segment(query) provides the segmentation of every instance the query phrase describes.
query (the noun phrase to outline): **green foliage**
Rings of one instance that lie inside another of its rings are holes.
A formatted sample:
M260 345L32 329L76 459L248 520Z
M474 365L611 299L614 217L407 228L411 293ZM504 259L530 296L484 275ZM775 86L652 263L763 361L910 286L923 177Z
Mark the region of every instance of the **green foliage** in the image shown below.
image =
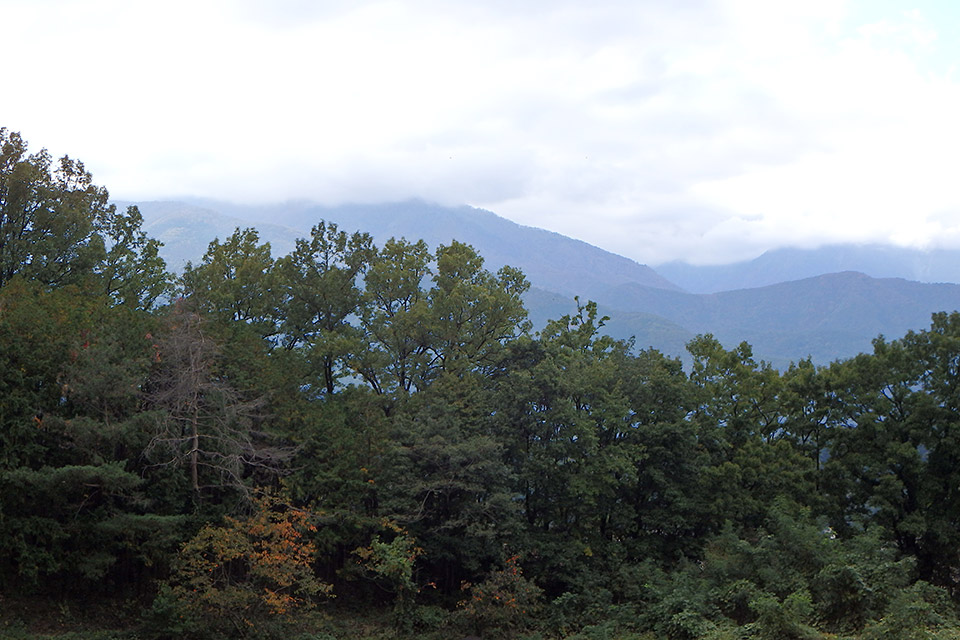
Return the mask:
M359 278L365 273L376 251L368 234L355 233L349 236L334 224L321 222L311 230L310 238L298 240L293 253L278 260L279 298L281 317L281 341L287 349L302 349L314 375L319 379L317 392L334 393L340 379L349 373L344 363L361 348L361 331L349 321L361 315L362 292L359 287Z
M296 455L291 461L292 473L283 480L297 502L311 505L314 510L325 514L325 525L317 535L316 544L324 552L328 571L332 573L344 567L344 554L368 543L371 533L381 528L380 506L381 488L387 490L388 473L395 445L388 436L388 423L378 397L367 389L355 387L300 407L292 418L290 435L296 447Z
M55 162L46 150L28 155L27 144L19 134L0 127L0 288L17 276L37 282L47 287L59 287L72 284L85 287L97 294L108 294L117 301L146 309L168 290L170 278L157 252L159 244L147 238L140 229L143 220L135 207L121 213L110 203L107 190L94 184L83 164L66 156Z
M531 568L544 577L542 585L551 596L580 591L594 574L650 556L670 560L692 546L705 506L697 497L705 457L696 440L696 432L684 419L689 388L678 364L653 351L630 355L630 346L599 335L600 324L595 305L588 303L577 314L549 324L537 340L519 340L512 343L497 381L495 420L513 470L515 493L522 498L523 517L527 525L524 537Z
M379 491L380 507L387 514L401 522L420 540L426 554L421 565L442 594L449 596L457 591L462 580L473 580L490 562L499 557L502 544L519 529L518 512L510 491L510 470L502 461L502 447L491 434L490 417L483 408L489 404L489 389L484 388L484 379L476 374L456 376L448 372L407 402L393 420L395 448L391 452L391 464L385 471Z
M959 416L955 377L960 350L960 314L935 314L930 331L908 333L901 341L888 342L880 338L874 342L874 353L832 366L830 376L843 417L842 428L835 429L831 458L824 466L823 486L838 508L831 515L835 528L842 531L852 523L873 523L883 527L901 552L915 557L920 578L956 590L959 563L960 525L958 518L957 469L960 453L954 433Z
M3 496L2 549L5 560L5 577L30 587L39 587L42 579L62 574L70 575L91 585L104 578L119 562L132 561L141 567L164 561L171 548L169 537L179 526L179 518L130 513L138 501L141 478L122 469L121 463L113 462L97 466L44 467L38 470L20 469L4 472L0 477L2 487L17 487L16 492L5 491Z
M107 298L89 296L70 286L47 292L41 285L16 278L0 291L0 438L3 454L0 464L0 545L5 553L0 564L0 584L39 589L50 587L47 578L68 574L88 587L112 588L117 577L146 571L150 565L163 563L161 548L169 552L170 544L161 542L177 522L160 513L151 516L137 460L147 440L142 428L148 422L138 399L150 359L149 318L131 307L113 307ZM153 529L118 531L115 522L154 517ZM129 537L153 551L139 554Z
M422 553L422 549L416 546L416 541L400 528L385 522L386 527L394 531L395 535L390 543L381 542L379 535L373 537L368 547L358 548L354 552L360 559L364 567L374 574L386 580L392 590L400 596L406 597L411 593L419 590L413 578L413 570L415 561Z
M121 214L110 204L100 221L98 227L106 246L106 255L94 269L101 280L104 292L116 302L134 308L151 309L165 296L172 292L174 278L166 270L166 264L159 254L160 242L149 237L142 230L143 218L136 206L131 206Z
M807 623L812 621L813 608L810 599L810 595L804 591L798 591L790 594L781 601L769 595L757 595L750 602L750 606L756 615L756 621L751 627L756 637L766 640L814 640L823 636Z
M276 332L278 298L275 289L274 261L271 255L269 243L260 244L256 229L238 229L222 243L218 238L211 242L199 265L187 264L181 277L184 294L192 300L197 308L217 318L222 322L249 325L261 336L270 337Z
M879 640L883 638L902 638L906 640L936 640L942 638L956 638L960 633L955 625L955 612L945 593L923 582L918 582L897 594L891 602L886 614L870 624L865 628L862 636L864 640ZM946 629L948 620L944 614L953 619L952 629Z
M874 529L844 542L842 553L836 554L827 562L810 583L819 619L827 629L842 631L854 631L862 629L867 621L881 616L895 596L915 580L915 560L909 557L900 557L893 546L883 540L878 530Z
M748 343L728 350L709 334L689 342L692 366L602 335L605 320L590 301L531 336L521 298L529 285L521 272L507 267L491 274L474 248L456 241L431 252L425 243L391 239L379 250L368 235L321 221L290 255L275 258L250 228L212 242L199 264L188 266L179 282L183 297L162 309L171 281L135 207L118 212L78 161L28 153L21 136L0 128L0 590L56 598L75 592L156 598L142 631L152 637L276 637L298 631L386 636L384 617L367 630L312 621L302 614L335 587L347 617L375 609L390 594L392 634L442 637L464 622L488 636L533 633L588 638L676 638L957 637L960 582L960 313L936 313L930 328L890 341L878 337L872 353L820 368L803 359L781 373L756 360ZM251 497L283 485L291 503Z
M495 276L482 268L483 260L470 245L454 241L450 246L440 246L436 252L436 272L433 278L434 285L427 295L431 309L430 336L430 351L438 369L456 374L466 370L479 368L483 373L493 364L503 342L514 338L529 328L521 297L530 285L520 271L509 267L501 268Z
M394 628L399 632L412 631L415 623L415 598L420 589L414 578L414 569L417 559L424 551L417 545L416 540L400 527L388 521L384 521L383 526L394 534L391 542L382 542L379 535L375 535L368 546L355 549L354 553L358 558L362 567L382 582L395 596L393 611Z
M108 211L106 190L93 185L91 177L81 163L66 157L55 163L46 150L27 156L27 145L20 135L0 127L0 285L7 284L16 274L52 286L83 283L104 254L103 240L96 233L98 222Z
M422 287L424 279L432 273L429 266L431 259L426 242L411 243L404 240L390 239L372 259L365 279L362 325L365 332L365 346L351 358L351 366L371 387L376 393L407 393L424 385L430 360L427 352L429 347L427 320L430 316L426 292Z

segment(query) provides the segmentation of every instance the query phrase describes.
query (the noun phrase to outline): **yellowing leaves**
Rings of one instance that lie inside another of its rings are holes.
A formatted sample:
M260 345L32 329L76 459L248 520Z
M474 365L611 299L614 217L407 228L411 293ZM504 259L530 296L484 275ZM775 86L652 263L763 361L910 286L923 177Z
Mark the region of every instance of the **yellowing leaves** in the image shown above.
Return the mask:
M256 500L253 514L241 519L226 518L221 526L207 525L182 547L171 585L171 592L185 612L202 619L225 617L245 626L261 616L276 617L288 616L297 610L312 607L317 596L330 596L331 585L316 580L312 567L316 550L312 541L306 539L305 533L317 531L306 512L291 508L275 496L266 495Z

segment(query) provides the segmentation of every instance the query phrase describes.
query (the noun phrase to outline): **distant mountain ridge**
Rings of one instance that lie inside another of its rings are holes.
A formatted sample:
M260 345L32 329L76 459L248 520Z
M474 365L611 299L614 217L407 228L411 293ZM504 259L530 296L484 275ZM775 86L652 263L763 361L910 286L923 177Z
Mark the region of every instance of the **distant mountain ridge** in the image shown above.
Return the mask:
M492 271L507 263L523 270L533 286L525 300L535 327L576 310L573 296L598 302L602 314L610 317L603 330L617 338L635 337L637 348L653 347L669 355L685 356L684 344L699 333L713 333L728 347L745 340L753 346L756 357L780 367L809 356L820 365L871 349L871 341L881 333L890 338L928 327L932 312L960 310L960 284L930 284L899 278L879 278L852 270L824 271L840 264L873 265L874 273L897 273L911 263L905 250L871 252L824 248L823 253L778 249L747 263L710 268L673 264L662 268L681 282L683 289L649 267L560 234L518 225L487 211L466 207L448 207L417 201L390 204L326 207L304 202L252 207L207 201L139 203L148 233L164 242L164 256L175 269L188 260L198 260L213 237L226 238L237 227L255 226L277 255L283 255L321 219L336 223L343 231L367 231L381 244L390 237L425 240L433 247L454 239L474 245ZM947 251L927 271L940 274L952 264ZM688 293L717 286L722 283L732 284L729 290L706 293Z
M884 245L833 244L814 249L782 248L771 250L752 260L723 265L699 266L677 261L655 266L656 271L682 288L693 293L713 293L738 289L751 288L845 271L857 271L876 278L898 278L929 283L960 283L960 251L937 249L928 251Z
M179 201L152 201L136 203L124 201L115 203L121 206L136 204L144 217L144 230L151 236L164 242L161 253L169 269L180 272L188 261L198 261L205 253L211 241L217 238L223 240L232 234L236 228L257 227L262 239L270 241L274 256L284 255L294 248L296 239L305 235L300 231L281 225L260 222L255 224L247 220L226 215L216 210Z
M446 207L417 200L388 204L327 207L305 202L260 206L244 206L198 199L194 204L179 202L146 202L138 204L145 217L147 231L166 242L160 231L174 221L188 221L192 207L207 220L214 210L222 216L218 229L236 221L242 226L256 226L265 240L270 240L276 256L286 253L292 245L290 238L305 237L320 220L337 223L341 230L369 232L379 244L392 237L405 237L409 240L423 239L433 248L456 240L470 244L479 250L488 269L495 270L506 264L520 268L531 281L546 289L570 296L585 296L614 284L635 283L656 288L679 290L676 286L645 265L560 234L515 223L488 211L471 207ZM231 227L221 238L233 231ZM215 226L208 221L208 229Z
M908 331L928 327L932 313L939 310L960 310L960 285L948 283L935 284L914 282L897 278L876 279L857 272L842 272L755 288L707 294L658 291L631 285L616 288L600 298L599 302L628 309L641 309L675 323L694 333L712 333L725 344L730 345L745 340L754 347L755 353L779 366L809 356L816 362L824 363L871 349L871 341L880 334L896 339Z

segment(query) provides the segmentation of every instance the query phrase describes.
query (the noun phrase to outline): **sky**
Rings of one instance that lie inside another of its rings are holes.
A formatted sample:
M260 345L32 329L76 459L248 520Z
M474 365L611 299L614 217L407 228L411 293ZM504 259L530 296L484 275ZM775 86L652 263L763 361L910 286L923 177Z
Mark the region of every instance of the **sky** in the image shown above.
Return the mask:
M484 208L519 223L556 231L651 265L673 260L712 264L748 259L774 247L877 242L927 248L960 248L960 3L953 0L806 0L797 3L760 0L523 0L371 2L338 0L0 0L5 63L0 86L0 126L20 132L33 148L78 158L117 199L140 200L198 196L251 204L306 199L325 204L413 199Z

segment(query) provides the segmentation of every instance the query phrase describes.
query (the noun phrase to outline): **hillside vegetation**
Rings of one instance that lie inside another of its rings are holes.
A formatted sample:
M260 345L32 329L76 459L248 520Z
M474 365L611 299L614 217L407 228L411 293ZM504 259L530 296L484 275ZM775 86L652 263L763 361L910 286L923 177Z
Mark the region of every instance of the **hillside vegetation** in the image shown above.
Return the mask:
M382 243L323 221L279 257L251 229L233 231L175 278L167 273L135 207L119 211L78 162L29 153L19 135L0 129L0 635L12 638L457 638L860 638L960 638L960 313L936 313L928 329L874 342L870 352L820 367L805 359L781 372L755 359L748 343L727 348L707 333L688 341L689 373L678 360L601 334L604 319L593 302L580 302L533 334L522 300L530 285L518 268L489 271L471 245L388 239Z
M683 284L685 291L646 266L561 235L516 224L487 211L466 207L448 207L416 201L387 204L323 207L303 201L271 206L245 207L217 201L140 203L145 229L164 243L161 253L178 273L186 262L200 260L210 239L229 237L235 228L254 227L277 255L291 251L297 236L306 236L318 221L334 222L339 228L368 230L379 245L392 238L424 239L431 251L455 241L468 243L485 258L485 265L493 271L507 264L521 269L533 288L523 298L536 331L543 328L547 319L576 312L575 296L598 303L601 314L611 317L601 333L619 339L636 338L636 345L689 361L684 344L699 333L711 332L727 349L749 341L757 357L783 370L807 356L818 366L868 350L876 335L898 336L925 328L935 311L960 309L960 284L919 282L891 275L915 273L906 267L904 254L920 261L920 255L872 247L858 251L776 252L748 264L700 268L666 265L659 267ZM940 252L927 255L943 274L955 262L960 265L960 253ZM704 294L700 286L728 283L727 290Z

